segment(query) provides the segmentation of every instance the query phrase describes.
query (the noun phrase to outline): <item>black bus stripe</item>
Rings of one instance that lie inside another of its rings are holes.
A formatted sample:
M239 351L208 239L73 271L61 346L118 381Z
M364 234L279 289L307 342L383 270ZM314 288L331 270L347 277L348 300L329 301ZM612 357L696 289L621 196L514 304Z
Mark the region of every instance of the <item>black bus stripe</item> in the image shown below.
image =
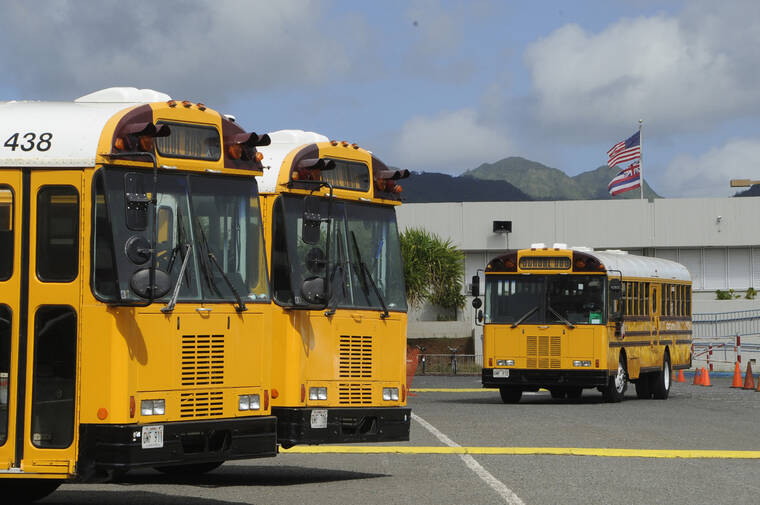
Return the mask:
M29 300L30 254L31 190L31 168L22 168L22 210L21 247L20 251L21 259L19 314L18 321L19 327L18 336L19 334L17 377L17 394L15 458L14 467L20 468L24 453L25 438L26 384L28 340Z

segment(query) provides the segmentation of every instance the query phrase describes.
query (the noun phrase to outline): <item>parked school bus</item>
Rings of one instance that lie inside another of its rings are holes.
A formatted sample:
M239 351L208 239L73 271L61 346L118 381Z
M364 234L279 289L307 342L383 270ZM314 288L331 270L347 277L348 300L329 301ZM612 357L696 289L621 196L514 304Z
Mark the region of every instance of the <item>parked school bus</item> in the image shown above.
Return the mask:
M270 133L271 145L261 148L265 173L259 178L273 291L272 412L277 417L278 441L282 445L409 440L410 412L406 405L405 367L407 308L399 239L394 207L400 204L398 179L408 176L408 171L389 170L376 156L354 144L329 140L320 134L293 130Z
M584 388L597 388L608 403L622 400L629 381L635 384L637 397L665 399L669 396L672 370L689 368L691 364L691 284L689 272L684 266L669 260L631 255L619 250L596 251L586 248L569 249L562 243L550 248L536 243L531 249L513 250L490 261L485 269L485 313L479 311L478 318L484 321L484 365L481 382L485 388L498 388L505 403L518 403L523 392L547 388L553 398L580 398ZM479 281L477 275L473 280L475 296L479 294Z
M276 455L276 423L269 406L271 309L256 180L262 169L255 150L269 139L246 131L200 103L178 102L159 92L113 87L70 102L0 102L0 493L28 501L52 492L63 480L96 481L137 467L156 467L166 472L199 473L214 468L226 460Z

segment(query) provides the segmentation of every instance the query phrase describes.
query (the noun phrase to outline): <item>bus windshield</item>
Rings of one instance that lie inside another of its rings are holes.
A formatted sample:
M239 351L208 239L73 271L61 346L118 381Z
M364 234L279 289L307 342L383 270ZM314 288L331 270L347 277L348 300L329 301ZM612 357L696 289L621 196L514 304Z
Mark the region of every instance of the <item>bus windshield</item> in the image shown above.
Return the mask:
M261 221L256 184L254 178L162 172L157 176L156 267L169 275L170 291L161 298L164 302L171 296L186 258L186 266L179 284L178 301L235 301L236 297L230 286L247 302L268 301L269 297ZM152 261L149 249L153 236L153 208L146 202L153 187L152 172L110 167L101 171L95 179L93 278L93 287L97 296L105 301L139 302L145 300L132 289L130 282L136 271L151 267Z
M547 324L601 324L605 322L605 277L598 275L487 275L485 297L485 323Z
M320 203L320 215L323 219L317 244L307 244L302 237L304 200L302 196L284 195L275 202L273 221L272 281L275 299L285 305L308 305L301 295L302 282L311 277L327 275L331 297L327 306L382 309L383 303L392 311L406 311L406 300L400 246L394 207L334 200L329 211L331 217L329 253L327 246L327 229L328 201L324 198Z

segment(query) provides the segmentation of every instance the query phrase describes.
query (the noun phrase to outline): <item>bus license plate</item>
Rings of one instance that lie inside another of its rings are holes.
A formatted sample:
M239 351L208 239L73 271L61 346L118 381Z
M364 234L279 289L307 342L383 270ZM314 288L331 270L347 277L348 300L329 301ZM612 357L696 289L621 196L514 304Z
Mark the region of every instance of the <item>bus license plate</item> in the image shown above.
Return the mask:
M321 429L327 427L327 409L315 409L311 411L311 420L310 424L312 429Z
M158 448L162 448L164 444L164 429L163 425L157 425L155 426L143 426L141 435L142 449Z

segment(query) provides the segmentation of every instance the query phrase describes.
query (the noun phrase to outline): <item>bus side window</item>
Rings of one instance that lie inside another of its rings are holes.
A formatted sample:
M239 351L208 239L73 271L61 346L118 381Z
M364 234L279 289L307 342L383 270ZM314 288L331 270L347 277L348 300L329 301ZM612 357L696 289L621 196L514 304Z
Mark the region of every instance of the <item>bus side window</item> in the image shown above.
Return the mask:
M6 280L11 277L13 269L13 253L14 249L13 224L14 213L13 210L13 193L11 189L7 188L0 188L0 280Z
M293 303L293 293L291 289L290 268L288 257L284 211L282 201L279 197L274 205L273 212L272 257L272 285L273 295L276 300L285 303Z

